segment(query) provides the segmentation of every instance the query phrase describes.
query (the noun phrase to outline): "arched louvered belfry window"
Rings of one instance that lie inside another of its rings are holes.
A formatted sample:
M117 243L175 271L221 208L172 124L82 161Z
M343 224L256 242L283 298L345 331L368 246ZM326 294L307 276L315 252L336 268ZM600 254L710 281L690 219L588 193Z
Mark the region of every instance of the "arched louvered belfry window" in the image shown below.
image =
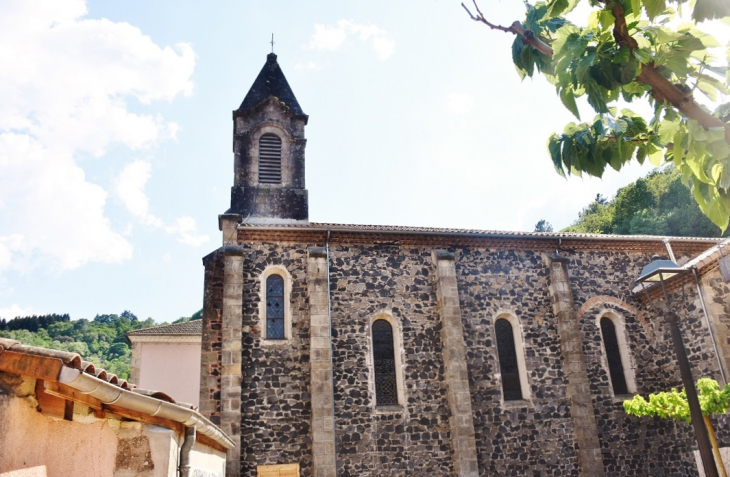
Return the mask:
M271 274L266 280L266 338L272 340L285 339L284 316L284 280L282 276L275 274Z
M282 147L282 142L280 138L274 134L266 133L261 136L259 140L259 169L258 171L259 183L270 184L280 184L282 181L282 167L281 163Z
M504 399L506 401L523 399L517 355L514 338L513 327L509 320L502 318L496 320L495 325L495 330Z
M614 395L618 395L629 394L621 356L616 327L613 321L610 318L604 317L600 321L601 331L608 364L611 381Z
M394 338L392 325L386 320L380 319L373 322L372 327L373 355L375 378L376 406L381 406L398 405L398 399L395 356L394 347Z

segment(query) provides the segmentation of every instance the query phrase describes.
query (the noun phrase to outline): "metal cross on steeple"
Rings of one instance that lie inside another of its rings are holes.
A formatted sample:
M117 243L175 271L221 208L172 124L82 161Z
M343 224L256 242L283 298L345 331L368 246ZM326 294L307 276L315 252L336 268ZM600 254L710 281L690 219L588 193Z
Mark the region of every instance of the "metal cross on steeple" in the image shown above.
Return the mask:
M271 41L270 43L272 47L272 49L271 53L274 53L274 43L275 45L274 38L274 34L272 33Z

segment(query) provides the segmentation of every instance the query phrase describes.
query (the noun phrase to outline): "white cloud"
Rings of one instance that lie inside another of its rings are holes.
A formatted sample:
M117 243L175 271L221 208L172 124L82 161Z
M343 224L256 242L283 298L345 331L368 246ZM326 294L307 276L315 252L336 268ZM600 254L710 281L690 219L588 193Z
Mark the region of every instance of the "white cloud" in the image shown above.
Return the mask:
M370 42L379 59L383 60L387 59L395 53L395 42L387 32L374 25L359 24L352 21L343 19L338 21L336 25L332 26L319 24L314 24L315 32L311 37L309 43L305 45L305 49L336 51L346 44L347 39L352 35L365 42Z
M171 225L166 225L163 220L152 214L149 210L149 200L145 193L144 188L151 175L151 163L138 160L126 165L120 174L115 186L115 191L117 195L125 205L129 212L139 219L143 224L163 229L169 234L177 235L180 242L191 246L198 247L209 240L208 235L198 235L195 220L191 217L184 216L179 218Z
M89 182L78 161L84 152L101 157L111 144L117 143L133 149L144 148L175 135L178 126L155 114L144 114L130 111L126 101L133 98L143 105L191 94L195 54L187 44L160 47L133 25L102 20L86 19L86 3L82 0L15 0L1 3L0 12L0 65L0 123L0 271L11 268L21 270L40 262L61 269L74 269L88 262L119 262L132 257L132 246L112 225L104 210L107 193L100 185Z
M446 106L448 114L452 116L461 116L469 114L472 110L475 104L475 100L473 96L467 93L450 93L446 99Z
M8 307L4 307L0 308L0 318L4 318L8 320L16 318L41 314L40 312L31 308L27 307L22 307L16 303Z

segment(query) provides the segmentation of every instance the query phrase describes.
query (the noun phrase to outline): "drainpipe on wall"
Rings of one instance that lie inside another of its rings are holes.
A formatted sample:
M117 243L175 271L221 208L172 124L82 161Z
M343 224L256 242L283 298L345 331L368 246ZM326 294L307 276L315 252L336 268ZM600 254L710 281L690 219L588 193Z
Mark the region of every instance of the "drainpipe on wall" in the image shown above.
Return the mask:
M179 473L180 477L188 477L191 475L190 470L191 472L190 458L196 438L196 429L193 427L185 427L185 434L183 444L181 448L179 462Z
M700 285L699 279L695 268L693 266L692 272L703 312L704 316L709 332L717 360L723 383L720 384L723 386L728 383L724 371L712 328Z
M719 352L717 346L705 303L696 269L692 267L692 272L696 287L697 293L699 297L703 313L717 360L722 381L722 386L727 385L727 381ZM664 238L663 241L664 244L670 259L676 263L676 259L672 250L669 238Z

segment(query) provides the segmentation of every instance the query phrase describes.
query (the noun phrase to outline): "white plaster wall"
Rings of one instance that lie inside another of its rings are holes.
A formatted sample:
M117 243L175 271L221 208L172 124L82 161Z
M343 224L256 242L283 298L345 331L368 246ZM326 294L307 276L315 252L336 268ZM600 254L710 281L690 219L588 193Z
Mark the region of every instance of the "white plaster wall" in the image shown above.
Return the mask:
M197 407L199 402L201 343L167 343L143 342L138 344L141 348L140 376L138 385L140 388L164 392L179 402L191 403Z
M190 464L193 470L198 470L200 474L210 477L223 477L225 474L226 454L196 442L193 447L190 457Z

